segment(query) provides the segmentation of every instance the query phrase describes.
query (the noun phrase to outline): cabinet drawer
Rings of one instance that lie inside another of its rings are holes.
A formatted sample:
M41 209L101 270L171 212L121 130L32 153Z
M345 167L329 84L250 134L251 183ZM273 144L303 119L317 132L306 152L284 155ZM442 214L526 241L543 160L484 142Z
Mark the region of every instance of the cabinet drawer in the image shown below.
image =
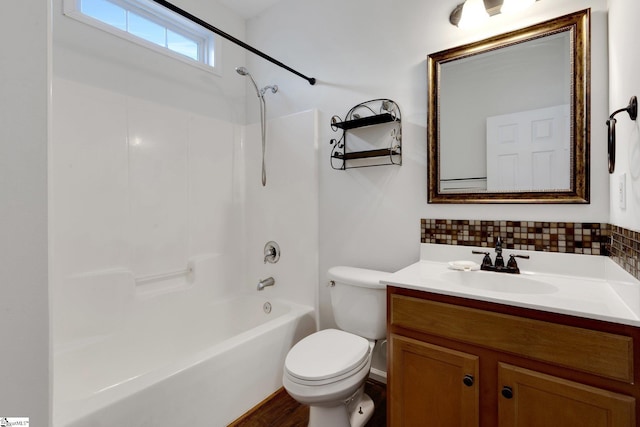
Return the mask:
M443 303L400 295L391 294L389 299L390 309L390 325L404 328L514 354L541 361L548 362L604 377L633 383L633 343L630 337L520 317Z

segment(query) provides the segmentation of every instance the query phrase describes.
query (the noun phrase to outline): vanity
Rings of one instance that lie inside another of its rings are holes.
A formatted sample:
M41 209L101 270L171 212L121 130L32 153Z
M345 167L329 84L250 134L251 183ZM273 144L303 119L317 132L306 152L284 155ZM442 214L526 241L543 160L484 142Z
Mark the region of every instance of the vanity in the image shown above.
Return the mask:
M388 374L388 426L395 426L635 426L640 398L640 319L638 283L606 257L519 251L532 257L521 263L522 274L518 275L480 271L455 271L446 260L475 259L470 247L422 244L420 261L397 272L387 280Z
M496 264L484 263L481 255L487 248L456 245L477 238L474 244L483 245L494 236L494 229L478 232L454 230L442 222L437 239L451 244L422 243L420 261L387 277L387 334L388 342L387 393L388 425L392 427L433 426L498 427L639 427L640 401L640 283L607 257L565 253L570 245L591 254L592 240L588 230L552 248L550 238L535 230L507 235L509 248L522 244L531 251L505 249L506 254L530 257ZM584 204L590 202L590 11L586 9L522 29L428 55L427 171L429 203L563 203ZM457 269L467 261L484 264L485 270Z

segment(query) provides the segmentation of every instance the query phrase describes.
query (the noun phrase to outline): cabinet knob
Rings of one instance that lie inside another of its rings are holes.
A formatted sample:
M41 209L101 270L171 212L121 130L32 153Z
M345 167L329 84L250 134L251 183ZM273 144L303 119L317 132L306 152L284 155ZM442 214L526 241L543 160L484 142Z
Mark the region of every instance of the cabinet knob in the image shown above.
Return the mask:
M463 379L463 383L467 386L469 387L473 386L474 382L474 377L471 375L465 375Z
M507 399L511 399L513 396L513 391L511 387L505 386L502 389L501 393L503 397Z

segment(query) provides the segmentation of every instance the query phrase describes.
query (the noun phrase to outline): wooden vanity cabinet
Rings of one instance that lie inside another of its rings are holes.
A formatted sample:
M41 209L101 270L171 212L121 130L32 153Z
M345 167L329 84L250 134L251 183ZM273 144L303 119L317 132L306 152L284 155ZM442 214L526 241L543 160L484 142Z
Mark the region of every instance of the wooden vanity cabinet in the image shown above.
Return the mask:
M425 425L422 420L430 420L428 425L443 426L478 426L479 404L479 388L474 384L478 379L479 364L477 356L438 346L398 335L391 334L390 348L396 368L394 372L394 385L399 393L396 398L388 400L394 417L392 425L404 426L415 425Z
M639 379L635 367L640 339L638 328L605 322L388 286L388 425L392 427L430 426L535 427L625 427L640 426L636 418L640 402Z
M500 363L498 370L499 384L505 384L500 392L503 396L498 399L499 415L499 425L505 427L529 425L534 426L634 426L635 399L632 397L585 385L535 371Z

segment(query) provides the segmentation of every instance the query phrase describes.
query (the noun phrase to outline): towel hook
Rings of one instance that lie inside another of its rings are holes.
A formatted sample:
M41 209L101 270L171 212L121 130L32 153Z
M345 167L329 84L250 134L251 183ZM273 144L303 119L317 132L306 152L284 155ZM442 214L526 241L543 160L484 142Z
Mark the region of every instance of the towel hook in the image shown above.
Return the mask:
M621 112L626 111L631 119L636 121L638 110L637 96L632 96L627 107L614 111L610 116L606 123L608 127L608 168L610 174L614 172L615 168L616 133L615 132L615 128L616 120L614 116Z

